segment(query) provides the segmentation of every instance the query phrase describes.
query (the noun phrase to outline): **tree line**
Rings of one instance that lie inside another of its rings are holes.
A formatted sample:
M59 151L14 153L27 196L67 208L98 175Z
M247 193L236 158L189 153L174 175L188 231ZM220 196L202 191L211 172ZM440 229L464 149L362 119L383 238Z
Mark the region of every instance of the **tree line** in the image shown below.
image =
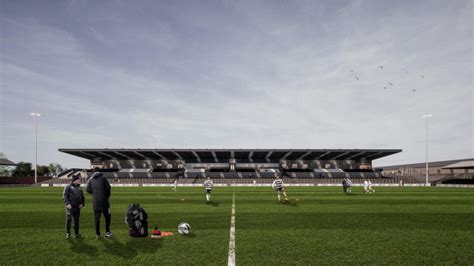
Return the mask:
M22 176L27 177L34 176L34 168L32 164L28 162L18 162L16 167L0 166L0 176L12 176L17 177ZM37 172L37 176L56 176L63 171L68 170L61 165L57 163L51 163L47 165L38 165ZM7 157L2 153L0 153L0 159L7 159Z

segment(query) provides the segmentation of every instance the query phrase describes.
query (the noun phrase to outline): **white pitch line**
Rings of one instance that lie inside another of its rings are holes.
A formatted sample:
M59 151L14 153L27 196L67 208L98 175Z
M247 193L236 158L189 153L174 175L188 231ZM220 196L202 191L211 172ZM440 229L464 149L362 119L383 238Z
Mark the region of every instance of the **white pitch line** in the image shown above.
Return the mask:
M231 221L230 234L229 244L228 261L228 266L235 266L235 192L233 192L232 205Z

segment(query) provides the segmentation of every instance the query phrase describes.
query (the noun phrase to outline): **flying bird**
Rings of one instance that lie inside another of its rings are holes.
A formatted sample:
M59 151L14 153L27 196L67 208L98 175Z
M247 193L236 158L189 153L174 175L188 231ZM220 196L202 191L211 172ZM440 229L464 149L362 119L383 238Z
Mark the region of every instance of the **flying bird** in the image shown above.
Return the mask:
M358 81L359 81L359 78L357 77L354 78Z
M354 72L353 68L352 70L349 71Z
M424 75L420 75L421 78L424 78Z
M387 87L385 85L384 89L387 90Z
M378 67L383 70L384 69L383 65L379 65Z
M412 89L412 92L416 92L416 89Z
M390 82L387 83L391 86L392 86L394 85Z

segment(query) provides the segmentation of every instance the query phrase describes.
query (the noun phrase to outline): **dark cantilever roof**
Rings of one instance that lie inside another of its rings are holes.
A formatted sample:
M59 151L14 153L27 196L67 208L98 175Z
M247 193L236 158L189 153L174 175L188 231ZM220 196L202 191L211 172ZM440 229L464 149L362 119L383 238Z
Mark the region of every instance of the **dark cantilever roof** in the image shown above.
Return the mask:
M72 149L62 148L58 151L91 160L109 160L113 159L122 160L184 160L187 162L218 162L231 159L257 161L301 160L358 160L362 159L373 160L401 152L401 149L107 149Z

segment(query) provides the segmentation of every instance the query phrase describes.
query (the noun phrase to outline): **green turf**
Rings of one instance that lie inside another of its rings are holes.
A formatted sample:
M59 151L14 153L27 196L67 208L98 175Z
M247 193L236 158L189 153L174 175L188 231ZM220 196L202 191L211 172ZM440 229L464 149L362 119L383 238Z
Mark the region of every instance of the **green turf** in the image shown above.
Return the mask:
M474 261L474 189L432 188L377 188L377 193L364 195L361 188L353 188L353 195L345 195L340 192L341 188L321 187L288 187L290 202L286 204L276 203L276 196L270 188L242 188L235 188L236 212L236 265L337 264L455 264L473 265ZM176 194L169 188L113 188L111 201L113 240L95 240L90 197L86 197L86 205L81 214L81 233L86 237L81 241L65 239L64 224L64 209L61 198L62 188L0 188L0 264L14 265L21 264L61 264L71 261L87 264L207 264L223 265L227 263L230 220L233 188L217 188L213 192L213 204L205 204L203 190L199 188L180 188ZM137 201L144 206L148 213L150 226L157 224L161 230L176 232L177 225L183 221L190 223L194 233L187 237L179 235L164 239L132 239L127 236L127 227L123 220L124 211L129 204Z

